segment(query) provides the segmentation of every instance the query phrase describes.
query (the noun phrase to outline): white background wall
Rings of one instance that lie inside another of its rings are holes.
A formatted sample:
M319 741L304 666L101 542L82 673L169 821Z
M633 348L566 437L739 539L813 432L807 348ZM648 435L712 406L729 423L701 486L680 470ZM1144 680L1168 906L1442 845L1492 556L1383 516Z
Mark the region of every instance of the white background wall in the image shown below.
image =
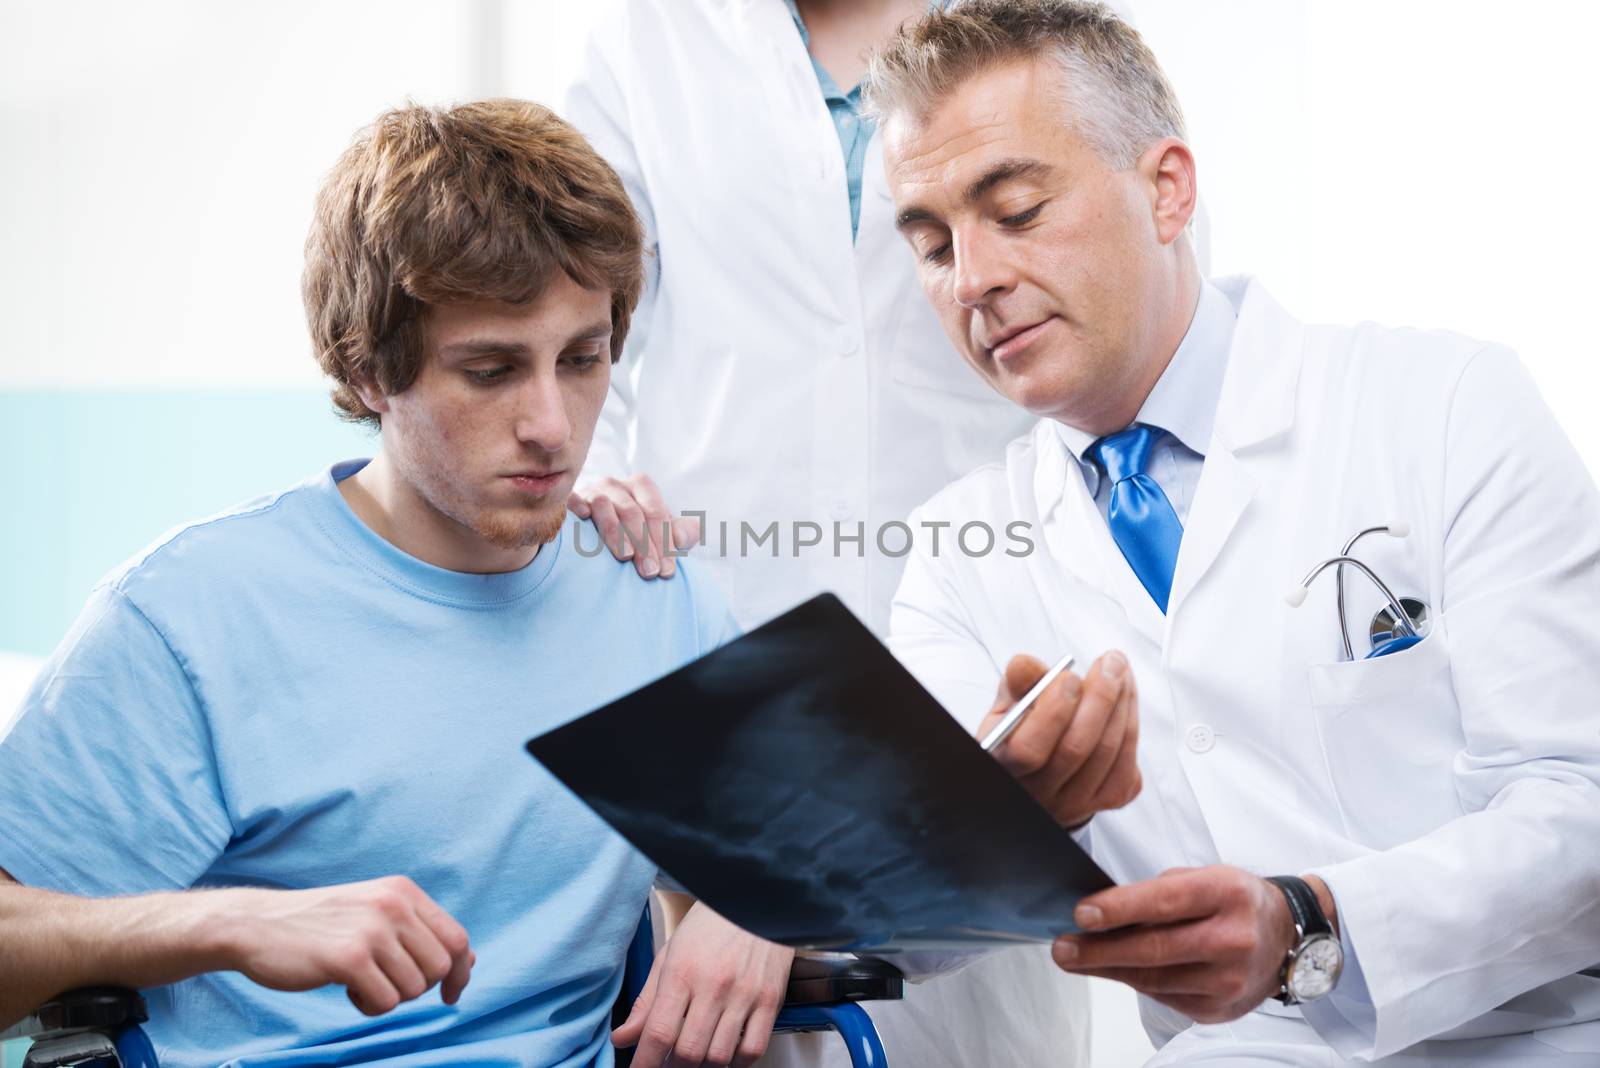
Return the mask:
M5 391L44 387L134 390L316 388L298 304L300 250L317 182L356 129L382 108L409 98L430 103L504 92L556 103L572 67L588 7L560 0L284 0L270 5L174 0L2 0L0 15L0 401ZM1313 321L1365 320L1450 328L1514 345L1593 469L1600 470L1600 422L1590 416L1600 378L1591 302L1600 285L1591 189L1600 168L1590 50L1600 35L1600 4L1534 0L1131 0L1139 24L1172 75L1189 118L1211 225L1213 270L1257 272L1287 306ZM1111 1068L1141 1058L1124 997L1105 989L1097 1064Z
M0 386L311 386L297 291L300 250L315 184L354 130L385 105L507 92L558 101L588 9L558 0L356 0L245 5L179 1L7 0L0 8L0 236ZM1510 343L1520 350L1593 466L1600 458L1600 427L1586 417L1600 351L1583 317L1600 277L1593 251L1600 228L1584 194L1600 166L1588 48L1600 35L1600 5L1532 0L1514 6L1487 0L1135 0L1134 14L1173 77L1188 112L1212 222L1214 269L1260 273L1288 306L1309 318L1438 325Z
M556 1L506 5L488 0L285 0L269 4L172 0L3 0L0 4L0 217L0 387L228 388L317 386L319 377L309 357L298 288L303 242L317 185L356 130L385 108L405 101L442 102L505 93L505 61L516 53L519 92L549 101L558 97L581 31L584 5Z
M1600 469L1600 424L1591 415L1600 382L1600 348L1592 323L1600 274L1595 252L1600 228L1588 194L1600 167L1591 46L1600 36L1600 5L1555 0L1426 2L1411 0L1134 0L1135 14L1185 102L1200 165L1200 183L1212 216L1214 271L1261 273L1287 306L1310 320L1380 322L1444 328L1510 344L1518 350L1593 470Z

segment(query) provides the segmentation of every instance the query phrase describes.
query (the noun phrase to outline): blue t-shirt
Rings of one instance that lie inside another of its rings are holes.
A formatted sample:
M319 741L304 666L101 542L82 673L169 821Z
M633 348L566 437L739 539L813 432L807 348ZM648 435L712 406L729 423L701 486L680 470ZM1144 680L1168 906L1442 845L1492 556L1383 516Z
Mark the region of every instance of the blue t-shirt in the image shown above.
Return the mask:
M25 885L94 897L194 887L312 888L403 873L468 929L478 961L458 1006L444 1006L436 989L378 1019L359 1014L338 986L299 994L265 990L236 973L215 973L147 992L150 1033L165 1066L371 1063L575 1066L611 1063L608 1028L625 949L638 925L654 868L525 753L525 740L626 693L712 649L735 631L715 586L688 566L670 581L644 581L605 552L586 559L563 536L516 573L477 575L445 571L408 556L369 530L345 504L335 482L361 468L357 460L294 488L176 532L104 580L34 686L12 731L0 744L0 866Z

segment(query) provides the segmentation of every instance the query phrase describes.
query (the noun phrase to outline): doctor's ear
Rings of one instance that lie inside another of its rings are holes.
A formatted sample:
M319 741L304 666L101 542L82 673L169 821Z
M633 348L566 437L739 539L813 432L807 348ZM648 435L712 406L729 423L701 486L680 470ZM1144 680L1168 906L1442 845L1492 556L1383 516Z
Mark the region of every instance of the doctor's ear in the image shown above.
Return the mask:
M1198 198L1194 157L1187 145L1177 137L1167 137L1153 144L1143 153L1135 166L1139 173L1148 183L1153 198L1151 205L1159 239L1163 245L1172 244L1184 231L1196 210Z

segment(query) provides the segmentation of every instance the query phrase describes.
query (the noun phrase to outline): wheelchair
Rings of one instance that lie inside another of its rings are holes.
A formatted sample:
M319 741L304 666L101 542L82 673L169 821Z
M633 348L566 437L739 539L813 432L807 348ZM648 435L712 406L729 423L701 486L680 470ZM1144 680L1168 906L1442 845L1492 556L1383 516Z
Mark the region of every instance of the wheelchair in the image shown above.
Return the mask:
M0 1048L12 1039L32 1039L21 1061L23 1068L159 1068L155 1050L140 1025L148 1019L144 999L134 990L97 986L71 991L52 999L16 1025L0 1033ZM884 1068L888 1062L875 1028L860 1002L871 1000L897 1000L903 996L904 976L892 965L882 960L829 955L818 957L797 956L792 967L784 1005L775 1024L774 1034L833 1030L847 1044L853 1068ZM622 991L613 1013L613 1024L619 1024L643 988L654 958L653 932L648 909L626 954ZM618 1068L631 1064L632 1050L618 1050Z
M902 973L886 960L845 954L805 955L796 955L791 968L784 1004L776 1019L773 1035L832 1030L845 1042L853 1068L886 1068L887 1058L873 1022L859 1002L877 1000L898 1000L903 997L904 981ZM654 960L654 941L650 912L648 908L626 956L623 986L614 1011L613 1026L620 1025L643 988ZM629 1068L632 1050L618 1050L617 1068Z

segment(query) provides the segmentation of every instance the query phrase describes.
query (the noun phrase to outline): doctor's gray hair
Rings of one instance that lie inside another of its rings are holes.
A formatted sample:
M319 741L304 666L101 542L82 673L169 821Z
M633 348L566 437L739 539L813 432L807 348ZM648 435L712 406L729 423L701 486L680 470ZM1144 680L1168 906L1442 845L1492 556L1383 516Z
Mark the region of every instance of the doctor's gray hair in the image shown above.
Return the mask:
M896 113L909 113L917 122L926 118L942 99L973 75L1012 61L1046 57L1056 63L1065 107L1075 131L1114 169L1128 168L1152 144L1168 136L1186 138L1185 124L1177 98L1154 56L1135 30L1103 4L1068 0L959 0L944 10L936 10L906 25L870 59L865 89L869 111L880 120Z

